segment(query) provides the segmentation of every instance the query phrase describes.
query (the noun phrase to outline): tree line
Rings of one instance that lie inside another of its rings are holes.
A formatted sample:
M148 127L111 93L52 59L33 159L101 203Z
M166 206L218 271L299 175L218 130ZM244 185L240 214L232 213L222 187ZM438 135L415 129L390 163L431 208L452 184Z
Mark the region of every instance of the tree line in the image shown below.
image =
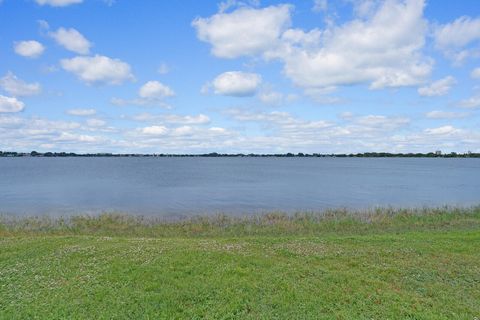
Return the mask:
M123 154L105 153L84 153L62 152L36 152L38 151L24 152L0 151L0 157L354 157L377 158L397 157L420 158L480 158L480 153L467 152L465 153L458 153L454 152L448 153L443 153L439 151L424 153L400 153L378 152L352 153L347 154L343 153L337 154L339 153L324 154L320 153L285 153L265 154L247 153L249 154L239 153L232 154L226 153L218 153L216 152L200 154L166 154L162 153L158 154L149 154L127 153Z

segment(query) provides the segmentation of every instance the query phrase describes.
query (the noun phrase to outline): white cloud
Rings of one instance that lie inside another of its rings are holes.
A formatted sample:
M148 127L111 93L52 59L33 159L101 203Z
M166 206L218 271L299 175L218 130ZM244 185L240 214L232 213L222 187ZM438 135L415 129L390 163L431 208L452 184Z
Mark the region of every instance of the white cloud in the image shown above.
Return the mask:
M458 105L459 107L472 109L479 108L480 108L480 97L470 97L472 98L465 99L460 101Z
M81 143L93 143L106 142L106 140L102 137L83 134L79 134L66 132L61 132L59 136L53 138L52 141L57 142Z
M434 36L436 47L441 50L449 58L453 59L455 63L460 63L468 57L479 55L473 50L466 48L469 45L479 40L480 40L480 18L473 19L467 16L463 16L450 23L436 26L434 32Z
M105 121L101 119L97 119L93 118L94 119L88 119L86 122L88 126L93 127L101 127L106 125L106 121Z
M471 75L472 78L475 79L480 79L480 68L475 68L477 69L472 70Z
M98 83L113 84L120 84L127 80L131 80L134 78L131 72L130 65L118 59L114 59L104 56L97 55L89 57L80 56L70 59L62 59L60 62L63 69L76 75L81 80L90 84Z
M215 94L239 97L253 96L257 91L262 81L262 79L260 75L253 73L249 73L238 71L229 71L219 75L212 81L211 86Z
M229 14L218 14L206 19L197 19L192 24L197 28L198 38L211 44L213 54L219 57L232 58L244 55L259 55L267 59L278 59L284 63L284 72L295 84L304 88L318 88L333 87L342 85L367 84L373 89L419 85L430 73L434 62L422 54L427 32L427 21L423 18L424 0L390 0L371 7L369 15L358 17L341 25L328 24L325 30L314 29L307 32L299 29L286 29L290 22L291 6L273 6L261 9L241 8ZM260 22L271 25L270 27L258 26Z
M61 151L74 152L105 152L116 142L104 134L93 135L85 133L84 131L101 131L105 134L108 130L87 127L75 122L59 121L36 117L27 117L5 114L0 116L0 135L2 138L2 145L13 150Z
M455 77L454 79L452 76L448 76L444 78L436 81L427 86L421 87L418 90L419 95L424 96L432 97L433 96L442 96L448 94L451 88L456 82Z
M42 5L47 5L55 7L61 7L68 6L68 5L81 3L84 1L82 0L35 0L37 4Z
M91 116L96 114L98 112L94 109L90 109L71 109L67 110L67 114L75 116Z
M33 40L28 40L30 41L25 41L15 42L14 47L14 51L19 55L30 58L36 58L38 57L44 52L45 48L40 42Z
M7 72L5 76L0 79L0 87L9 94L17 97L22 96L27 96L39 94L41 91L41 87L39 83L27 83L23 81L11 72Z
M192 135L195 131L195 129L193 127L189 126L183 126L173 129L171 134L174 136L183 136Z
M443 25L437 26L434 32L435 41L437 46L441 48L452 48L450 47L458 48L463 47L476 40L480 40L480 18L475 19L465 16L463 16L450 23Z
M135 115L131 117L132 120L146 122L162 122L172 124L196 125L206 124L210 122L210 118L206 115L202 114L194 115L188 115L166 114L153 114L145 112L141 113Z
M276 111L270 112L252 112L241 109L230 109L224 112L235 120L248 123L259 123L266 132L261 135L245 140L248 144L245 148L251 152L252 149L265 148L282 152L297 150L299 152L333 152L365 152L365 150L391 150L396 147L392 142L392 136L404 132L409 128L410 119L400 116L371 115L363 116L356 116L351 113L344 115L342 126L332 121L320 120L311 120L301 119L289 113Z
M469 115L468 113L450 112L434 110L427 113L426 112L426 117L430 119L458 119L467 117Z
M276 91L273 90L272 87L267 84L262 86L261 90L257 95L258 99L263 103L267 105L274 106L280 106L294 101L298 98L296 94L286 94Z
M457 133L461 132L459 131L461 130L457 129L450 125L445 125L447 126L443 126L435 128L429 128L424 130L425 133L431 135L449 135Z
M287 112L274 111L270 112L252 112L239 109L230 109L224 112L235 120L243 122L254 122L263 124L264 128L271 129L278 131L279 136L286 135L300 135L311 134L317 130L330 128L334 125L331 122L322 120L314 120L310 121L299 119Z
M0 96L0 113L14 113L19 112L23 110L25 106L24 103L18 100L14 97L9 97L1 95Z
M141 98L154 100L157 99L162 99L167 97L171 97L175 95L175 92L169 87L157 81L149 81L143 85L139 90L139 95Z
M284 73L298 85L304 87L326 87L357 84L369 84L372 89L407 86L419 84L429 75L433 63L428 59L422 56L421 51L424 45L427 28L427 23L423 17L424 0L411 0L404 2L391 0L384 2L370 17L362 19L358 18L339 26L333 25L322 31L315 29L309 32L297 31L293 35L286 32L283 38L283 49L267 53L267 57L277 58L285 62Z
M155 106L167 109L171 109L173 107L169 104L164 102L164 101L157 99L147 99L141 98L129 99L125 99L113 97L110 101L113 105L120 106L127 106L131 105L140 106Z
M68 29L63 28L59 28L57 31L48 33L50 36L55 39L56 42L68 50L80 54L88 54L92 45L82 34L75 29L72 28Z
M278 105L282 104L284 100L284 96L282 93L274 91L262 91L258 96L259 100L266 104L273 105Z
M242 7L230 13L218 13L208 18L197 18L191 24L196 28L198 39L212 44L212 52L215 56L225 58L234 58L245 55L254 55L259 54L275 46L281 33L290 25L290 12L292 8L290 5L280 5L259 9L255 9L246 7Z
M315 12L323 12L327 11L328 7L328 1L326 0L315 0L313 1L314 3L312 9Z
M150 135L165 135L168 131L168 129L164 126L148 126L150 127L145 127L141 129L141 131L143 134Z
M186 124L206 124L210 122L210 118L204 114L200 114L195 116L187 115L183 116L179 115L166 115L163 117L164 121L169 123Z
M160 125L138 128L126 134L128 141L135 141L136 147L149 148L156 146L164 150L176 150L177 153L183 153L196 150L211 150L211 145L220 146L224 146L229 143L228 138L233 136L233 133L224 128L218 127L197 127L185 125L171 128Z
M307 88L304 90L304 94L313 100L315 103L325 105L339 104L339 103L343 102L342 98L337 97L329 95L336 91L337 87L333 86L329 86L327 87L319 87Z
M365 18L371 17L382 3L385 0L349 0L349 1L353 6L353 8L354 14L360 17Z
M111 99L111 103L118 106L134 105L141 106L157 106L168 109L172 109L170 105L164 102L165 97L166 98L175 96L175 92L169 87L157 81L149 81L140 87L138 94L138 98L131 99L113 98Z
M399 116L390 117L382 115L368 115L352 119L354 124L363 126L372 130L386 130L388 131L397 129L405 126L410 123L410 119L405 117L397 117Z
M246 153L303 152L336 153L378 151L401 152L423 152L430 150L479 152L480 131L476 129L458 129L450 125L424 129L408 125L408 120L398 116L375 115L359 116L352 114L343 114L344 118L340 123L319 119L303 119L287 112L248 111L243 108L224 111L239 123L233 125L240 131L232 131L225 127L198 125L191 123L182 123L177 120L186 120L188 116L168 115L175 123L160 122L162 114L153 115L153 120L159 123L137 128L124 128L116 130L103 126L97 127L75 122L55 121L34 117L25 117L14 114L0 114L0 135L2 139L2 147L6 150L68 151L78 152L118 152L129 153L136 152L159 153L200 153L216 151L232 153L241 152ZM261 126L255 130L249 130L253 126ZM89 132L96 132L95 136Z

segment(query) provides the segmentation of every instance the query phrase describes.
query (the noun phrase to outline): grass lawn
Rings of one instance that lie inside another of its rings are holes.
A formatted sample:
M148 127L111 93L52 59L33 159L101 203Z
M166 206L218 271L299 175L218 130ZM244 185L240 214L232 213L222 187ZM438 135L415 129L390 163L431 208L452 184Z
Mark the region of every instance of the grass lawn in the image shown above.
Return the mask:
M480 318L480 208L461 210L440 209L431 211L376 212L360 217L344 212L319 216L311 215L291 217L279 214L258 218L239 219L220 217L179 222L148 223L140 218L111 215L85 217L64 221L42 219L6 221L0 223L0 319L63 319L67 318L96 319L233 319L471 319Z

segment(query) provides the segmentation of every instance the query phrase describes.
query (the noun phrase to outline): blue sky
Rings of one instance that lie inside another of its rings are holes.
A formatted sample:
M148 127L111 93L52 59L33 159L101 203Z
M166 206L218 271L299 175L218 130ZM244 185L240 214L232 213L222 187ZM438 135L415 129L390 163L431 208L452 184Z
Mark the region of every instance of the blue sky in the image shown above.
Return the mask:
M94 0L2 0L0 7L0 150L39 151L181 153L226 152L314 152L325 153L383 151L395 152L468 151L480 152L480 7L476 0L454 1L390 0L238 1L218 1Z

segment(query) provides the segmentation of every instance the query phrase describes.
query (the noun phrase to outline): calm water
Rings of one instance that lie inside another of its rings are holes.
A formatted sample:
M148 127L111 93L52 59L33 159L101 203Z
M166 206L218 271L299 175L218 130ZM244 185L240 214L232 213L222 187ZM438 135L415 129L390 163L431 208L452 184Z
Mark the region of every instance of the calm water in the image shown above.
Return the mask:
M277 209L282 211L315 210L338 207L367 208L378 206L411 206L471 205L480 203L480 159L446 159L316 158L0 158L0 212L20 215L94 213L102 211L118 211L143 214L182 215L225 212L230 213L255 213Z

